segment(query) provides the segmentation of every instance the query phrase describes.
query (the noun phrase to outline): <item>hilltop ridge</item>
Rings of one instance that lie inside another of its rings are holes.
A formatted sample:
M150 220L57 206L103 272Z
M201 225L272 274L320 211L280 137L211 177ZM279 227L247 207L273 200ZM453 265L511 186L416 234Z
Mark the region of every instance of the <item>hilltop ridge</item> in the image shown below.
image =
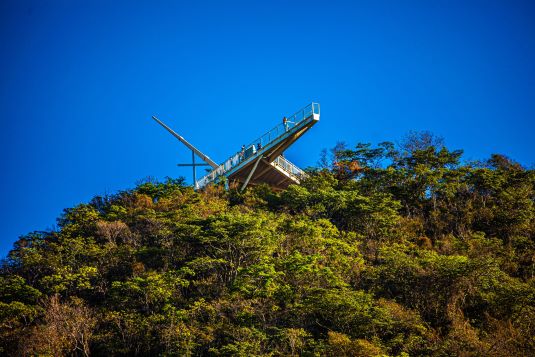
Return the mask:
M254 356L311 355L347 356L468 355L516 356L535 355L535 172L500 154L480 162L462 162L462 150L449 150L440 139L428 133L412 134L400 146L387 142L375 146L361 142L353 147L340 144L322 156L319 167L309 169L306 180L279 193L264 185L248 188L244 193L218 185L196 192L181 179L144 182L133 189L103 197L98 195L88 203L64 210L55 231L30 233L17 240L0 270L0 352L7 355L219 355Z

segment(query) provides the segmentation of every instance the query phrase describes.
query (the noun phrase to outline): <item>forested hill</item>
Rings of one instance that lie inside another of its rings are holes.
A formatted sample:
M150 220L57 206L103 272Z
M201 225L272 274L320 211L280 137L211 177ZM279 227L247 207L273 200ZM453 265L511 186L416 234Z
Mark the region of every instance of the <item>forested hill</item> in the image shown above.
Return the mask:
M282 192L272 192L269 187L248 188L244 194L215 185L197 193L180 179L161 182L144 182L135 188L65 210L55 231L31 233L19 239L0 269L0 353L5 355L94 356L144 355L307 356L417 356L424 355L535 356L535 172L499 154L477 163L462 161L462 151L451 151L430 134L413 135L402 144L336 146L300 185L294 185Z

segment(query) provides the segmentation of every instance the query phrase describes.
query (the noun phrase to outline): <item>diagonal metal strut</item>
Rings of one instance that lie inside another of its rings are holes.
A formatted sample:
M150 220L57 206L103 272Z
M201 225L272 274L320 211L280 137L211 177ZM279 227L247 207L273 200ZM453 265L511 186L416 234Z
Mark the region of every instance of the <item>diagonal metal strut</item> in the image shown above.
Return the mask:
M157 122L176 138L195 153L196 154L204 161L213 168L216 169L219 165L213 161L206 155L204 154L199 150L175 132L169 127L157 118L154 116L152 116L152 120L153 119Z
M261 154L255 162L253 167L249 173L240 191L241 192L243 192L250 180L256 170L257 167L259 163L263 158Z

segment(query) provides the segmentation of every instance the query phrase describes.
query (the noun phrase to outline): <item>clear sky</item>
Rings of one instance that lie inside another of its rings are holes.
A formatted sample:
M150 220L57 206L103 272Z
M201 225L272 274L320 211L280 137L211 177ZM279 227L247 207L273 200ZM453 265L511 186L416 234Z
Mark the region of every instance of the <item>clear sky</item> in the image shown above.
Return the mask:
M0 146L0 215L1 219L0 256L5 255L19 235L53 227L62 209L90 200L93 196L130 188L147 176L158 178L184 176L190 181L190 170L174 166L178 162L189 162L191 153L149 118L155 114L219 163L288 115L312 101L321 102L322 120L291 148L285 156L303 168L316 163L321 149L334 146L337 141L362 142L399 141L409 130L427 130L444 137L450 149L464 149L466 159L483 159L496 152L503 153L529 167L535 163L535 1L527 1L255 1L46 1L0 0Z

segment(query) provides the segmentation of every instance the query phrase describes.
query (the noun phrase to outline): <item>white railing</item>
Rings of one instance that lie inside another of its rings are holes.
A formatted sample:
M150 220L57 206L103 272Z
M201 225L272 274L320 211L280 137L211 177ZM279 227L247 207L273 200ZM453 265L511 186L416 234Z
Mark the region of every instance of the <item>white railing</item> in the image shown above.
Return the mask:
M272 165L280 168L284 171L290 176L299 181L306 177L306 173L301 169L282 156L278 156L272 163Z
M215 181L217 177L221 176L228 172L233 168L237 166L242 162L262 151L262 149L266 147L305 120L315 115L320 115L320 108L319 103L312 103L286 118L286 121L278 125L248 145L244 145L243 149L230 157L222 164L196 182L196 187L201 188L205 186L209 183ZM302 171L294 165L290 163L293 166L299 170Z

